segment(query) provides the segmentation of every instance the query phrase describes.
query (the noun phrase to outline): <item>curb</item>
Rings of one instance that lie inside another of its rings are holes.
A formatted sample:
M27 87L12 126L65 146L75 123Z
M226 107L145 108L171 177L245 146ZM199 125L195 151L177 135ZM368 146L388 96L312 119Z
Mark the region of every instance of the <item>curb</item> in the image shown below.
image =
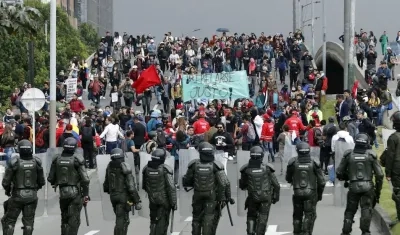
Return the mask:
M380 235L391 235L391 230L389 226L390 223L392 222L388 214L381 208L379 204L377 204L373 210L372 218L372 222L376 225L380 233Z

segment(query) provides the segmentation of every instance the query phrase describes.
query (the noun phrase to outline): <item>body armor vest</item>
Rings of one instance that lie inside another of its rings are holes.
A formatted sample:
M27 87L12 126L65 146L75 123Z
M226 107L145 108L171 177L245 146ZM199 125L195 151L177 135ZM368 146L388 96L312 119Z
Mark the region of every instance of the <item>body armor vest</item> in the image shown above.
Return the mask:
M35 159L25 160L24 160L20 158L18 162L18 168L17 170L15 179L14 184L15 189L37 189L38 185L37 184L37 163Z
M314 171L314 163L312 159L308 162L299 162L297 159L294 164L295 166L295 172L293 176L293 188L299 190L297 189L304 190L316 190L317 188L317 180Z
M162 164L155 168L147 167L145 174L146 179L145 186L145 190L148 194L150 202L161 205L165 204L167 201L168 196L166 194L166 189L164 165Z
M270 198L271 190L271 183L269 177L268 179L269 170L265 165L261 165L260 168L247 168L246 173L248 177L248 184L247 188L249 195L254 199L252 200L263 202L261 201L266 201Z
M215 184L215 178L213 170L214 170L214 162L210 162L204 163L197 161L195 164L194 185L194 190L197 191L203 192L210 191L214 190Z
M56 175L56 185L61 186L77 186L79 182L79 176L77 171L75 168L75 157L74 155L70 156L62 156L62 155L57 158L56 163L57 165L56 170L57 168Z
M349 180L352 184L352 182L365 181L372 181L373 171L372 166L369 161L370 161L368 153L364 154L356 153L353 152L349 158L348 166L349 172Z
M121 193L126 192L126 186L125 175L124 175L121 167L112 167L110 166L108 170L108 176L109 190L110 194L115 193Z

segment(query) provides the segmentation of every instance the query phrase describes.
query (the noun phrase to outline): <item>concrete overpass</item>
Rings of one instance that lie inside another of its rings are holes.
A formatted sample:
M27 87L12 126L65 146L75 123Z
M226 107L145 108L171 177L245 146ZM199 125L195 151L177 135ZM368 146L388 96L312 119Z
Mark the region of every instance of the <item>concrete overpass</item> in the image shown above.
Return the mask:
M344 80L344 49L343 45L336 42L330 42L330 41L326 43L327 58L327 62L326 75L328 78L328 87L327 94L343 94ZM390 127L391 125L388 117L390 117L394 112L399 110L399 102L395 96L395 92L397 85L397 79L394 81L389 81L388 86L389 90L392 95L393 104L393 108L388 114L384 114L384 125ZM365 81L364 75L365 73L366 63L364 63L364 68L360 68L357 63L355 58L355 76L359 83L359 87L366 88L368 89L368 86ZM314 56L314 66L320 70L322 70L322 60L323 56L322 51L322 45ZM378 57L376 61L378 68L380 61L384 58L378 51ZM397 65L395 77L400 71Z

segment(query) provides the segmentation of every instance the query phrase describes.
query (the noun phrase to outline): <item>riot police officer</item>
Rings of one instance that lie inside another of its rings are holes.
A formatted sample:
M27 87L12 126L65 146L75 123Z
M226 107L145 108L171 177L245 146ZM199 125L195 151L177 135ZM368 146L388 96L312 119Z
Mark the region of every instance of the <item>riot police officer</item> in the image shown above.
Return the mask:
M362 235L370 235L370 225L372 217L372 209L379 200L383 182L383 172L378 162L375 152L369 149L370 146L369 135L363 133L356 135L355 145L354 150L347 150L344 155L336 171L337 178L341 181L349 181L345 183L345 187L350 187L347 196L347 204L344 216L342 235L349 235L352 231L352 227L354 216L357 211L359 204L361 208L360 228L362 232ZM375 186L373 180L373 176L375 173Z
M35 213L38 202L37 191L45 185L45 179L41 160L37 157L33 156L33 151L31 142L27 140L21 140L18 145L19 156L14 156L8 161L7 166L3 180L2 185L5 190L6 195L10 197L5 203L4 201L5 214L1 220L3 232L4 235L13 235L15 224L20 213L23 211L22 224L23 222L23 235L32 235Z
M61 234L77 235L80 224L80 215L83 205L86 205L90 199L89 196L89 185L90 181L85 166L85 161L82 155L74 153L77 147L77 139L70 137L65 139L63 146L63 152L56 155L52 162L51 168L47 179L54 188L59 187L61 216Z
M150 219L150 235L167 235L170 213L171 210L177 210L177 198L176 189L173 178L174 169L164 163L166 158L166 151L163 149L157 149L152 152L151 159L142 171L143 176L142 189L145 190L149 197Z
M255 146L250 149L250 158L249 163L245 165L240 169L241 177L239 181L239 186L241 190L248 190L248 195L245 206L248 210L247 215L247 235L261 234L265 234L271 205L279 201L280 189L279 183L274 173L275 171L271 165L265 165L262 163L264 155L263 150L260 146Z
M294 192L293 197L293 204L294 208L293 217L293 235L312 235L314 224L316 217L316 209L317 201L321 201L325 185L325 181L323 173L319 163L318 163L310 157L310 148L308 144L304 142L300 142L296 146L298 156L289 160L287 168L286 179L288 183L292 184Z
M200 159L193 160L189 163L187 172L185 176L183 176L183 186L187 192L187 187L192 187L194 190L192 206L193 208L192 235L211 235L216 227L214 224L216 221L214 215L218 203L227 203L221 201L222 197L218 198L216 191L220 190L225 192L225 197L229 202L234 203L233 199L231 199L230 190L226 190L226 186L229 181L225 173L223 164L214 160L214 148L209 142L203 142L199 144L199 149Z
M400 144L400 111L393 113L391 119L393 123L393 128L397 131L390 135L387 141L387 150L384 152L386 153L385 170L386 179L392 183L393 189L392 198L395 203L397 212L397 220L400 220L400 149L396 147ZM399 222L397 221L390 225L392 226Z
M118 148L114 148L110 154L111 160L107 167L106 171L105 180L103 184L103 188L104 192L110 194L110 198L116 218L116 221L114 229L114 235L126 235L128 231L128 227L130 222L129 217L129 211L132 209L141 210L140 198L136 189L131 167L129 164L125 163L125 156L123 150ZM135 208L132 208L132 205L135 205Z

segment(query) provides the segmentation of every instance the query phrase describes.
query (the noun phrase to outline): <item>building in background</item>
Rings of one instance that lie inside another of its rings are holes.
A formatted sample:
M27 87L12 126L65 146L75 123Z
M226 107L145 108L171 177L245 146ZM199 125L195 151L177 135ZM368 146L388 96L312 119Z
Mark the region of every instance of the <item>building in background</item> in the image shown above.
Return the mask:
M100 36L104 36L106 31L113 32L113 0L73 0L75 8L75 14L78 20L78 23L88 23L94 26Z

